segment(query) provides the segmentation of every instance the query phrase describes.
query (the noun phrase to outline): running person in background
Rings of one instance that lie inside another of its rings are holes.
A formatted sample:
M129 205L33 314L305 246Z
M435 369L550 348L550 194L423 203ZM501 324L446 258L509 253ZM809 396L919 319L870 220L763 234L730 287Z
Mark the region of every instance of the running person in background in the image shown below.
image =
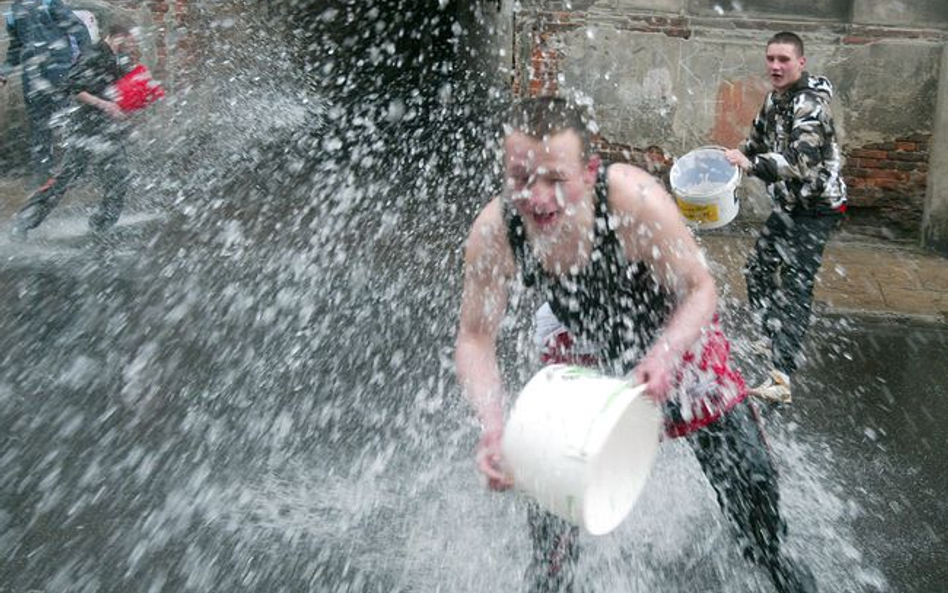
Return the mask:
M14 0L3 17L9 42L6 60L0 66L0 86L5 85L9 76L17 66L21 68L22 91L29 122L30 158L33 190L49 178L54 167L54 142L51 121L55 113L65 105L66 100L62 88L68 72L80 53L91 45L91 39L87 28L61 0Z
M793 32L781 32L771 37L766 46L766 62L773 90L768 94L746 140L739 148L726 151L726 159L767 183L774 209L763 227L747 262L745 272L750 305L759 318L762 331L768 339L772 366L769 379L750 391L765 399L787 403L791 401L791 377L799 364L802 345L810 323L815 277L821 265L825 246L832 231L839 226L846 207L846 187L840 175L840 154L830 107L833 89L829 79L812 76L805 71L806 61L802 39Z
M504 140L504 193L487 204L476 219L467 241L464 286L455 358L460 385L483 425L476 453L477 465L493 490L510 488L513 479L502 470L501 447L504 424L504 390L497 362L496 342L511 285L519 276L525 285L535 287L549 305L548 329L547 362L568 361L593 365L612 375L630 375L664 411L667 434L686 437L738 536L746 556L765 569L780 593L815 592L817 584L808 569L787 556L780 546L786 527L780 515L776 472L740 374L730 367L728 345L716 322L717 292L702 256L667 192L646 171L625 165L605 166L591 150L588 128L593 124L585 111L562 99L545 97L518 102L508 116ZM528 592L572 592L579 549L576 528L533 506L528 519L534 555L526 576Z
M65 87L79 105L68 121L63 162L56 173L32 195L24 208L16 215L12 232L15 240L26 240L29 231L39 225L59 202L72 182L85 172L89 165L94 165L103 193L103 197L99 209L88 222L95 233L105 232L116 223L122 210L129 182L129 173L124 144L129 129L122 122L126 116L117 103L107 96L109 87L125 75L131 68L133 60L129 57L137 52L136 42L127 26L117 23L110 26L107 36L85 52L70 72Z

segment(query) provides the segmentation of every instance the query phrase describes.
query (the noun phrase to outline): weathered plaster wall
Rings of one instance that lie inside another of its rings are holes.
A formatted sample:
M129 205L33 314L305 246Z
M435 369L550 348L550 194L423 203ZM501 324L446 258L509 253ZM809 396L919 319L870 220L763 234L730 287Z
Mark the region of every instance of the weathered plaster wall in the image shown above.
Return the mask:
M521 95L554 92L580 92L594 99L605 148L613 157L642 162L643 149L653 144L675 155L705 144L735 145L743 138L769 87L764 74L764 44L778 30L796 30L805 39L810 72L828 76L837 88L833 106L844 150L850 163L845 172L851 186L854 223L888 227L885 234L918 234L924 205L928 167L928 143L933 130L942 49L948 36L948 1L917 1L894 11L892 3L866 0L778 0L755 2L753 10L739 11L721 9L734 3L691 0L605 0L568 3L524 2L520 11L513 14L514 90ZM748 185L748 200L741 216L760 217L769 208L761 186Z
M726 17L745 20L782 18L799 21L824 21L865 25L930 27L948 24L948 3L940 0L694 0L522 0L519 4L527 9L566 10L582 12L599 11L616 15L647 11L659 13L697 16ZM505 0L504 4L511 8L513 3Z
M948 21L948 3L943 0L852 0L852 22L862 24L872 24L892 26L927 27L945 25Z
M930 159L931 176L927 191L925 215L923 223L923 241L926 246L948 256L948 46L942 51L939 95L940 99L935 118L933 142Z

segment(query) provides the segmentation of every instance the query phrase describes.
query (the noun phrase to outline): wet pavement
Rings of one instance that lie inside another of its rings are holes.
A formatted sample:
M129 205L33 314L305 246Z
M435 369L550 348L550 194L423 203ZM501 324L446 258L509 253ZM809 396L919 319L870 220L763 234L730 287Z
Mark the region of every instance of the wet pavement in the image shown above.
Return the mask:
M871 564L879 566L889 579L892 591L935 592L944 590L948 579L948 461L944 453L948 450L948 329L929 326L918 326L881 320L856 319L842 327L834 323L832 337L840 351L833 356L828 346L817 347L801 378L799 422L797 437L817 445L834 469L845 499L853 503L854 548ZM830 553L846 554L850 550L826 550Z
M343 255L357 266L340 267L336 256L307 264L304 251L272 251L264 238L248 244L209 244L209 252L169 214L130 214L117 245L103 247L84 240L84 213L66 209L26 245L0 241L0 286L4 292L0 417L2 489L0 591L508 591L517 586L527 550L520 501L485 493L471 467L470 450L475 438L468 411L457 399L450 363L459 275L458 237L442 235L406 250L396 236L365 241ZM942 593L948 512L942 496L948 481L944 424L948 423L948 327L908 308L854 314L821 306L791 408L767 409L765 416L779 465L792 549L810 560L826 591ZM634 515L616 536L586 543L584 567L592 591L695 590L761 591L764 581L743 566L690 455L672 442ZM703 237L724 290L731 324L742 315L739 291L720 272L736 262L745 238ZM935 263L925 254L865 246L847 256L845 244L833 244L830 253L902 269ZM749 354L737 361L751 378L759 365ZM872 267L850 264L852 282ZM733 335L739 347L748 336L738 323Z
M490 181L479 119L467 106L487 104L486 94L466 90L454 24L405 13L391 26L422 34L410 39L364 27L363 17L330 24L334 13L296 1L293 30L307 56L294 62L256 50L239 54L240 72L214 72L223 62L205 61L214 99L170 96L158 126L173 131L145 179L158 179L159 207L131 204L112 243L92 242L84 227L97 190L77 189L25 245L8 242L6 221L25 199L21 179L0 179L0 535L0 593L51 592L488 592L517 590L528 553L523 500L486 492L472 467L476 427L454 384L451 356L460 286L460 242ZM944 424L948 423L947 261L912 247L842 237L830 244L818 291L817 319L791 407L764 413L778 464L791 550L809 560L827 593L944 593L947 520ZM590 593L667 590L754 593L767 590L766 578L746 568L688 448L674 442L664 445L653 476L631 518L611 537L584 541L583 575ZM751 336L743 324L743 286L739 271L752 240L745 234L703 235L738 352ZM503 363L513 388L533 370L521 362L530 328L511 323L503 339ZM368 59L387 34L397 41L390 62ZM742 354L737 361L750 378L760 371L760 362Z

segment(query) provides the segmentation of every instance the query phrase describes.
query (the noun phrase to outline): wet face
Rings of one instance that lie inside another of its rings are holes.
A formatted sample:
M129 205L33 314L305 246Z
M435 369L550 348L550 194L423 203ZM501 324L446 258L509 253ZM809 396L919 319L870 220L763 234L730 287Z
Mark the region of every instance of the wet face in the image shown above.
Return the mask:
M769 78L774 89L779 92L785 91L800 79L806 64L806 58L798 54L796 47L792 44L778 43L773 43L767 46L766 60Z
M543 139L534 138L519 132L514 132L505 137L505 197L511 201L521 216L530 236L549 236L563 227L590 198L595 184L599 162L596 157L588 160L583 157L581 137L571 129Z

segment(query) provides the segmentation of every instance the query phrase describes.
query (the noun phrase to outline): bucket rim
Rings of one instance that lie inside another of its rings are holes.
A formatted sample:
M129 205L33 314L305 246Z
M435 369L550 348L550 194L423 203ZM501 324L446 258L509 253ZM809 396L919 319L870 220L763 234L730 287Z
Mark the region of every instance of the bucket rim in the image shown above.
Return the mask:
M597 517L591 501L600 501L602 496L602 485L597 480L589 479L590 473L602 471L602 459L599 455L604 451L605 441L599 443L596 457L588 460L585 468L586 482L582 492L583 503L580 521L582 528L591 535L603 535L612 531L623 522L640 497L654 467L661 438L661 415L657 407L641 393L637 394L622 406L622 412L615 419L606 435L607 439L616 437L615 428L620 422L628 420L630 415L643 431L640 435L648 438L649 443L643 448L636 448L637 464L640 471L624 504L613 509L612 518L604 522L601 517Z
M742 172L740 168L730 163L726 163L734 170L729 180L725 182L715 183L716 187L712 192L705 189L698 191L684 189L677 186L675 177L681 172L680 163L690 157L694 158L699 152L707 152L720 153L723 159L724 148L719 146L701 146L688 152L673 163L669 175L669 183L674 194L679 197L690 197L705 196L709 194L715 194L724 191L733 192L741 182L742 176Z

